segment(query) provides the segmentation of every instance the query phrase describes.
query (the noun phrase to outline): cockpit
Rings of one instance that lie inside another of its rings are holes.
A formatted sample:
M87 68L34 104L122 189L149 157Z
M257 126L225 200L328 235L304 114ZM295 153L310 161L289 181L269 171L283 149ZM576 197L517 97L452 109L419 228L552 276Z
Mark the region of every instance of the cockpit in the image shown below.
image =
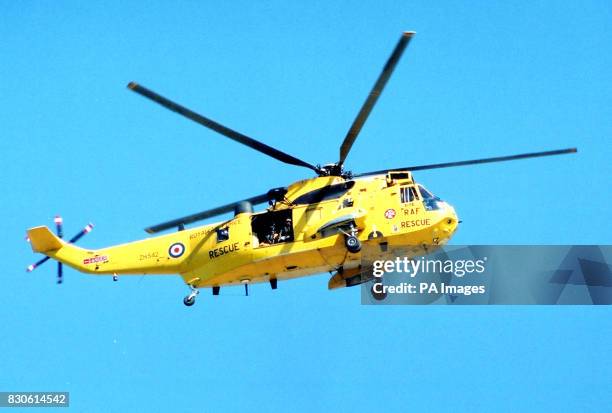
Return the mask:
M429 211L437 210L443 207L444 203L441 199L433 194L421 185L419 184L417 185L408 185L400 187L400 197L402 203L408 203L417 201L421 200L425 209Z
M423 185L418 185L419 192L424 206L426 210L431 211L440 209L443 205L443 201L438 197L433 194L422 186Z

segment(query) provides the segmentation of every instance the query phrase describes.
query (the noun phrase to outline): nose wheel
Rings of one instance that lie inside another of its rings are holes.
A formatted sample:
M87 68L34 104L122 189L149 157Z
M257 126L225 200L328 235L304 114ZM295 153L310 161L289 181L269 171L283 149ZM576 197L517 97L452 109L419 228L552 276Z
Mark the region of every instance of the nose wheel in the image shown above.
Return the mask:
M199 290L193 286L190 286L191 290L190 294L185 297L184 296L183 302L185 306L191 306L195 304L195 300L198 294L199 294Z

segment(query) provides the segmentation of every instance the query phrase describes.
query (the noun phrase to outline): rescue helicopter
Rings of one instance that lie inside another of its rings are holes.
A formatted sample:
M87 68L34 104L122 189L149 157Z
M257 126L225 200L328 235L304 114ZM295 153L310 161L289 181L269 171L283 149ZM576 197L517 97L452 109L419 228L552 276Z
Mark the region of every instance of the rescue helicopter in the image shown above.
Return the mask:
M371 172L354 173L345 168L345 161L354 143L407 46L415 33L404 31L341 144L337 162L321 166L309 163L227 127L174 102L135 82L127 84L130 90L219 134L284 163L309 169L315 176L258 195L148 227L145 231L156 236L124 244L98 249L81 248L74 245L75 241L91 230L91 224L69 241L62 240L61 218L56 220L58 234L43 225L26 231L33 251L58 261L58 282L61 282L62 263L87 274L116 276L130 274L179 274L191 291L182 301L188 306L193 305L201 288L212 288L212 295L219 295L221 287L243 285L248 296L248 285L255 283L269 283L272 289L277 289L278 281L328 272L332 275L328 283L330 289L357 285L370 280L362 267L362 246L382 251L414 248L414 253L443 246L451 239L460 222L454 208L414 180L412 173L417 171L576 153L573 148L443 163L387 168ZM186 225L233 212L233 217L222 221L190 228ZM254 206L268 204L266 209L255 212ZM168 230L175 230L164 235L157 234Z

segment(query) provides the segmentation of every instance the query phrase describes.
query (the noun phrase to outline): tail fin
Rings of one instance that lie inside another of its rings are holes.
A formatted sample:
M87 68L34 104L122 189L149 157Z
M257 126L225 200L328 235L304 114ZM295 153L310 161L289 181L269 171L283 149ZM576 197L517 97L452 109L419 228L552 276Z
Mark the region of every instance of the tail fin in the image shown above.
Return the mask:
M64 245L63 241L50 231L48 227L44 226L38 226L40 227L35 227L28 230L27 233L31 243L32 248L34 252L45 253L55 251L59 249Z

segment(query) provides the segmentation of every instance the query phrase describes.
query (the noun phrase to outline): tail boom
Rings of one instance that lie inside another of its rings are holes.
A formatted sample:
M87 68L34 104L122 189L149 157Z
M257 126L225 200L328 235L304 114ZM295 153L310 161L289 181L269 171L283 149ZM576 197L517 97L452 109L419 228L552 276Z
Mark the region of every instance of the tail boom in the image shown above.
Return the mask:
M27 232L33 251L44 254L81 272L93 274L175 274L180 272L181 265L187 256L186 252L180 257L169 257L167 253L168 236L157 237L111 247L93 250L80 248L59 238L45 226L31 228ZM185 241L183 245L189 245Z

